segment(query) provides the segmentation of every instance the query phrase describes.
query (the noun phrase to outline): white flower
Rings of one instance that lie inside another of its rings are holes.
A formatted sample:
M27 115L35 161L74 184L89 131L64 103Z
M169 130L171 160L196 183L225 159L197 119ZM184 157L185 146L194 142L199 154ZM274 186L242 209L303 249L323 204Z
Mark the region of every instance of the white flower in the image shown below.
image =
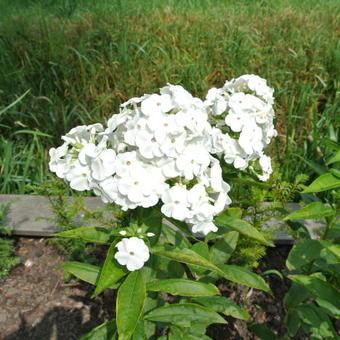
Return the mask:
M177 168L181 171L184 177L189 180L193 179L193 177L198 175L204 171L209 165L210 161L210 156L207 150L203 147L199 145L190 145L186 147L182 154L177 158L176 163Z
M195 233L206 235L210 232L216 232L218 229L214 223L210 221L206 222L204 222L196 224L192 226L192 232Z
M114 150L110 149L106 149L100 153L97 157L93 159L90 165L91 170L91 174L94 179L98 181L101 181L113 175L115 172L116 154Z
M250 155L255 152L260 152L262 151L264 146L262 141L263 135L262 129L255 124L255 123L250 121L244 125L243 129L238 140L239 144L246 154Z
M114 256L118 263L122 265L126 266L129 271L134 271L142 268L144 264L150 258L149 249L145 243L142 239L135 237L125 238L120 241L116 246L118 249Z
M263 174L262 175L258 175L258 177L261 181L265 181L269 179L270 175L272 172L271 162L271 158L268 156L263 154L260 158L259 161L260 166L263 172Z
M186 218L190 217L191 214L188 208L189 206L188 197L188 193L187 189L179 185L176 185L171 188L163 193L161 198L164 204L161 208L162 213L169 217L173 217L174 218L182 221Z
M212 115L220 115L224 112L225 112L227 108L227 103L225 95L224 97L224 92L222 89L212 88L207 92L205 104L209 106L211 110Z
M170 111L173 107L173 106L170 95L168 94L156 95L158 94L152 94L141 102L141 110L143 114L147 116L156 115Z

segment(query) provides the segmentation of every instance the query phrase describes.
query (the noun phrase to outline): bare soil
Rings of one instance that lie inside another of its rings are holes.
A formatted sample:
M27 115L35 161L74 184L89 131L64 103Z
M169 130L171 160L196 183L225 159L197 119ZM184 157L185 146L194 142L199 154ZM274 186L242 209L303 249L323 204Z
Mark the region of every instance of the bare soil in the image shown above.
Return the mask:
M115 295L113 291L108 290L98 297L92 300L91 295L93 288L89 285L79 282L65 283L62 272L56 268L66 260L65 256L55 247L44 239L30 238L17 238L17 253L21 260L21 264L14 268L8 278L0 284L0 340L76 340L98 325L114 317ZM274 275L270 275L265 277L275 296L254 289L250 289L240 285L228 285L221 283L219 287L223 293L248 311L252 318L252 322L263 323L278 335L284 334L285 330L283 325L284 311L282 304L283 297L288 288L288 283ZM248 331L247 322L230 318L227 325L215 325L208 328L208 335L216 340L257 339ZM284 268L284 262L290 248L286 246L280 246L273 249L268 249L268 254L263 260L259 271ZM306 337L298 337L295 339L306 339Z

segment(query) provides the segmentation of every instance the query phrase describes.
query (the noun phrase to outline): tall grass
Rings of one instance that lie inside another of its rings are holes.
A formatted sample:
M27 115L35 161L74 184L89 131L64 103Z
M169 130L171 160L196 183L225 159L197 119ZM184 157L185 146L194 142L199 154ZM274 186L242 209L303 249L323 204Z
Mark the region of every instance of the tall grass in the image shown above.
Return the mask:
M109 116L118 111L119 104L130 97L152 92L169 82L183 85L195 95L203 97L210 86L221 86L225 80L246 73L254 73L268 79L270 85L276 89L278 137L271 152L278 163L285 179L289 180L299 172L308 170L304 160L318 162L316 148L318 137L332 134L336 139L339 124L339 76L340 54L339 31L340 7L337 0L279 0L275 1L169 0L102 0L97 2L86 0L16 0L8 1L0 0L0 108L7 105L28 90L30 94L0 117L1 140L0 145L0 193L29 192L28 184L40 183L46 178L47 148L60 143L60 136L75 125L106 121Z

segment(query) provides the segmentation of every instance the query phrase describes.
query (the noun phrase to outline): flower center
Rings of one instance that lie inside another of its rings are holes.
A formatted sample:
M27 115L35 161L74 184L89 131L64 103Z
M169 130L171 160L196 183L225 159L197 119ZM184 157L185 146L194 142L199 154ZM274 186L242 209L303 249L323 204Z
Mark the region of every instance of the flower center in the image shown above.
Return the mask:
M171 143L175 143L176 142L175 138L172 138L171 141Z
M131 165L131 161L127 161L126 164L126 165L130 166Z
M131 255L131 256L135 255L135 253L131 251L130 250L129 255Z

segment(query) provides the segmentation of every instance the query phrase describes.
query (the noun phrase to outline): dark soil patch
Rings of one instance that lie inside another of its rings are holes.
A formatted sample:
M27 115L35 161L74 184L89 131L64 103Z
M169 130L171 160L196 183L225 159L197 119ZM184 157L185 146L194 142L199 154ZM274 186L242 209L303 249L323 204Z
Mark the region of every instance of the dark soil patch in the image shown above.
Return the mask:
M0 340L75 340L85 334L98 325L114 317L115 295L113 291L108 290L98 297L92 300L91 295L93 288L85 283L65 283L63 279L63 273L57 269L58 265L66 261L66 257L44 239L19 238L17 244L17 253L20 257L22 264L13 269L10 277L0 284ZM255 289L250 289L240 285L228 285L221 283L219 287L224 295L229 297L248 311L252 318L252 322L263 323L278 335L284 334L285 330L283 324L284 312L282 304L283 297L288 288L288 282L282 280L274 275L269 275L265 277L269 283L273 292L274 296ZM209 327L208 334L216 340L257 339L248 331L247 322L230 318L227 325L216 325ZM263 260L258 272L270 269L282 269L290 247L280 246L273 249L268 249L268 254Z

